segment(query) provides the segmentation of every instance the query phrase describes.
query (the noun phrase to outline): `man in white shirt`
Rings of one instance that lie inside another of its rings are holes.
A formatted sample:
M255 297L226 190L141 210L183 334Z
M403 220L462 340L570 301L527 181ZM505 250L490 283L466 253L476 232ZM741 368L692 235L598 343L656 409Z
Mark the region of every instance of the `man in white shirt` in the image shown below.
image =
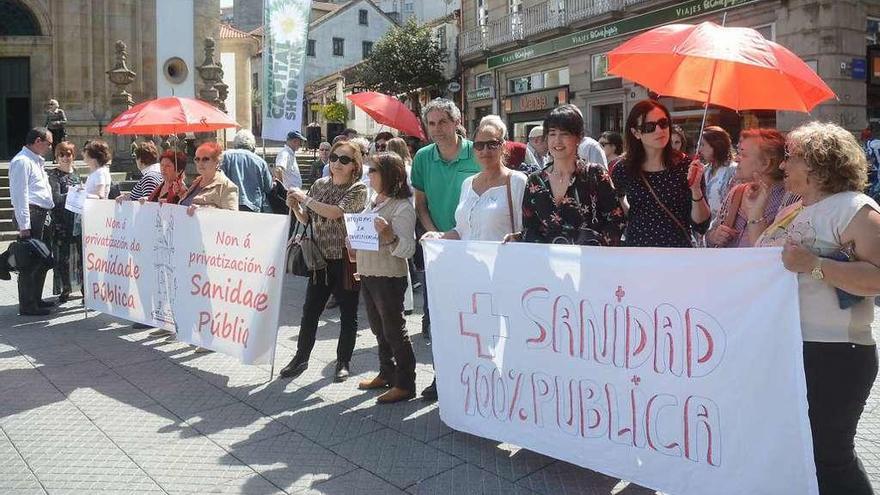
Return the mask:
M607 159L601 145L594 139L588 136L584 136L578 147L578 157L583 160L589 163L596 163L602 165L607 170L608 166Z
M549 160L548 146L544 134L543 126L536 126L531 129L528 136L527 155L526 161L532 160L538 168L543 168Z
M26 137L26 144L10 163L9 172L11 199L14 211L14 221L21 240L32 238L43 241L44 227L48 215L54 204L43 157L53 148L53 134L46 128L39 127L30 130ZM18 282L19 314L30 316L44 316L50 314L49 308L54 304L42 301L43 286L48 269L37 264L19 268Z
M281 180L285 188L289 189L293 187L301 188L303 183L295 155L296 151L301 147L305 137L298 131L295 130L288 133L285 146L277 156L275 163L275 178Z

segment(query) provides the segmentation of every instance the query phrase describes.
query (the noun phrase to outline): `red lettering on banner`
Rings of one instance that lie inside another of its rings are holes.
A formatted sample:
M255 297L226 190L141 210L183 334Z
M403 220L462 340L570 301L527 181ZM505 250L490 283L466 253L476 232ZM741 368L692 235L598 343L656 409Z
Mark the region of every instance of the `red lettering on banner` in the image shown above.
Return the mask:
M636 306L607 303L602 307L603 320L599 321L589 300L583 299L577 304L567 295L550 296L550 291L543 287L535 287L524 292L521 299L522 310L537 332L525 340L528 349L549 349L558 354L563 354L583 360L629 369L638 369L648 364L658 374L670 373L676 376L700 377L706 376L716 369L723 358L726 346L725 330L713 316L697 308L687 308L683 314L671 304L660 304L650 312ZM486 322L487 327L483 329L470 326L468 335L491 331L493 326Z
M635 384L621 393L610 383L601 385L591 380L549 375L539 371L525 373L509 369L506 374L492 365L466 363L461 367L460 379L465 397L465 414L502 422L511 421L527 422L538 428L553 428L572 436L578 436L588 441L604 441L614 444L656 451L668 456L679 457L716 467L721 465L721 424L719 408L711 399L692 395L682 400L666 393L647 393L639 388L638 380L632 380ZM519 401L516 397L523 394L530 398L526 402Z
M120 306L128 309L132 309L136 307L135 299L133 295L129 294L121 287L117 285L104 282L102 283L92 282L92 295L93 299L112 305Z
M249 329L245 326L246 322L244 318L237 316L231 319L229 314L221 311L217 312L212 316L210 312L201 311L199 314L198 326L197 330L200 334L205 329L209 330L212 336L247 347L249 336Z
M256 291L252 289L243 287L243 280L239 278L235 284L232 278L227 278L225 284L203 279L202 275L197 273L191 277L192 288L189 294L194 295L200 295L209 299L222 301L227 303L239 305L260 311L266 310L268 306L268 293Z
M90 272L103 273L138 280L140 275L140 268L130 257L124 262L120 262L118 255L111 256L109 260L102 259L93 253L89 253L86 258L86 270Z

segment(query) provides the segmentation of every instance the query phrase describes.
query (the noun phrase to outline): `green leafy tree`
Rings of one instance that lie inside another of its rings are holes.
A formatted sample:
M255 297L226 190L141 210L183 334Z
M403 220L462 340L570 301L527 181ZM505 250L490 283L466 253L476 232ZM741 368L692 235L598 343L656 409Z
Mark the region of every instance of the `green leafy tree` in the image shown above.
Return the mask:
M440 88L446 81L443 71L448 55L437 43L429 27L417 25L413 18L401 26L396 26L391 29L377 41L370 57L352 70L353 81L371 90L390 95L405 95L405 98L413 102L416 112L420 112L418 96L418 89L428 90Z
M345 123L347 119L348 113L346 106L340 102L333 102L322 106L321 112L326 120L329 122L338 122Z

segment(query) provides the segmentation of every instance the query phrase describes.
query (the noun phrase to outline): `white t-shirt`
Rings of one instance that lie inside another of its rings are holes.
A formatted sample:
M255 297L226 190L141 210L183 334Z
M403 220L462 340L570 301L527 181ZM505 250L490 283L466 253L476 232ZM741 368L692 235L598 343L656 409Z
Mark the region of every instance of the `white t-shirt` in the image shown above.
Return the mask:
M510 212L507 196L507 186L503 185L490 188L480 195L473 190L473 181L479 174L468 177L462 184L459 203L455 212L456 230L462 240L489 241L502 241L505 235L511 233L510 215L513 215L514 231L520 231L522 227L522 201L527 181L526 175L517 171L512 171L510 183L513 212Z
M282 172L282 181L285 188L290 188L295 187L300 188L303 184L302 179L296 159L294 151L289 146L285 145L276 157L275 166L280 168Z
M111 174L108 166L102 166L89 174L85 184L85 191L87 195L91 195L98 196L100 187L106 185L102 199L106 199L108 193L109 195L109 187L111 183Z

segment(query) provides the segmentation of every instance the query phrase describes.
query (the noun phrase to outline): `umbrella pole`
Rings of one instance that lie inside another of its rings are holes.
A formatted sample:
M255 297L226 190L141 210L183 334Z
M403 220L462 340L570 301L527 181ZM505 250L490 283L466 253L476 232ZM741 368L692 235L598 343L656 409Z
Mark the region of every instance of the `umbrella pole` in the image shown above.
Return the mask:
M713 89L717 68L717 60L713 61L713 66L707 98L704 109L700 130L698 136L698 142L695 151L695 155L699 158L699 150L701 146L703 130L704 130L706 124L709 105L711 100L711 96ZM727 13L726 11L723 15L721 26L724 27L726 23Z

